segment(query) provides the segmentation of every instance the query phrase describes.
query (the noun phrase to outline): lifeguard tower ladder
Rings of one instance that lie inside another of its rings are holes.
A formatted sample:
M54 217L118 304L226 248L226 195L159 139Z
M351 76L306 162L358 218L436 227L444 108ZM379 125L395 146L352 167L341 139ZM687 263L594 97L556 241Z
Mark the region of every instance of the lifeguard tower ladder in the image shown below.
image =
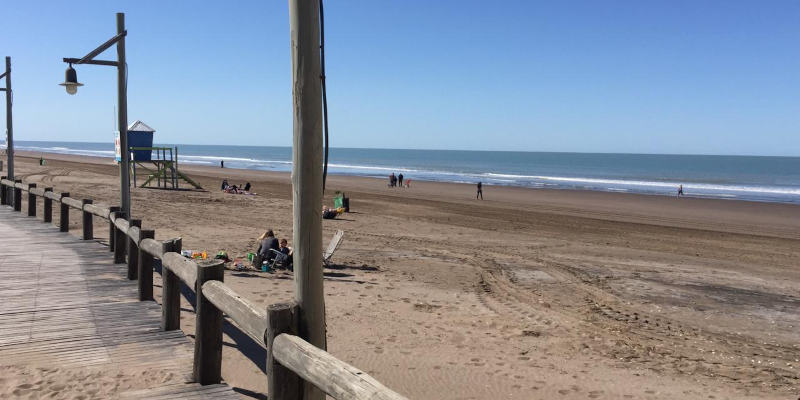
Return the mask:
M137 120L128 127L128 143L134 187L155 187L167 189L180 189L180 180L185 181L197 189L202 189L198 184L179 171L178 166L178 148L162 147L152 147L155 130L140 120ZM120 163L119 139L117 138L116 145L117 153L116 160ZM143 184L138 185L137 179L145 175ZM169 158L166 157L169 152Z
M196 189L203 189L200 185L179 171L178 166L178 148L164 147L130 147L134 186L139 187L154 187L166 189L179 189L181 179ZM136 159L136 154L151 154L151 157L141 157L145 160ZM141 185L138 184L138 179L142 174L146 175Z

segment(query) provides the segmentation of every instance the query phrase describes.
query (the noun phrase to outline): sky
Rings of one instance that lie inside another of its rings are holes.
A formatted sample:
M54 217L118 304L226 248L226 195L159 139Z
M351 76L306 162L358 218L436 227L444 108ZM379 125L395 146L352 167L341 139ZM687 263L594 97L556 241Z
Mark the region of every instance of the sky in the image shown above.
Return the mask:
M331 147L647 153L702 154L800 155L800 1L504 1L337 0L325 2L327 76ZM71 97L58 84L64 80L64 57L81 57L116 34L115 12L126 12L129 121L141 120L156 129L156 143L290 146L292 141L291 68L287 1L117 1L101 0L69 1L5 0L1 7L0 56L12 56L15 139L30 140L113 142L116 100L116 71L109 66L77 65L78 80L86 85ZM117 52L113 49L96 58L114 60Z

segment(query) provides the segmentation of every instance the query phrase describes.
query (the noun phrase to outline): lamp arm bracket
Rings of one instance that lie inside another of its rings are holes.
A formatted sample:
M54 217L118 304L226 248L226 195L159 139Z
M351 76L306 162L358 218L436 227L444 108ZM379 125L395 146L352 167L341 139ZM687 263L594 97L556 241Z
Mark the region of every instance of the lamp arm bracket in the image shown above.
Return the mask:
M1 76L0 74L0 79L4 78L7 74L8 76L8 71L4 72Z
M119 63L115 61L99 60L90 60L82 63L85 64L102 65L111 66L115 66L115 67L119 65ZM80 60L81 59L73 58L63 58L64 63L74 64L78 64Z
M80 59L73 64L86 64L91 63L94 57L98 55L109 48L127 35L127 31L123 31L110 39ZM101 65L106 65L105 63Z

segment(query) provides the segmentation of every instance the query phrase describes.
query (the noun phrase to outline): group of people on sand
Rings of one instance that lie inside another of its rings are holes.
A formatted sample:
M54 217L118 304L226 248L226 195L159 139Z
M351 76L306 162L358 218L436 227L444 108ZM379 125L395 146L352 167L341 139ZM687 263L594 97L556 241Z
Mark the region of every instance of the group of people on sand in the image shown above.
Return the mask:
M226 193L242 194L249 193L251 188L250 182L247 182L243 185L230 185L227 179L223 179L221 186L221 190Z
M253 260L253 267L259 270L264 262L270 265L277 260L276 266L279 265L291 270L292 268L293 249L288 246L288 240L284 238L278 240L275 236L273 229L269 229L258 238L259 245Z
M404 187L409 188L411 180L410 179L406 179L404 184L404 177L402 173L397 174L396 176L393 171L389 177L389 187Z

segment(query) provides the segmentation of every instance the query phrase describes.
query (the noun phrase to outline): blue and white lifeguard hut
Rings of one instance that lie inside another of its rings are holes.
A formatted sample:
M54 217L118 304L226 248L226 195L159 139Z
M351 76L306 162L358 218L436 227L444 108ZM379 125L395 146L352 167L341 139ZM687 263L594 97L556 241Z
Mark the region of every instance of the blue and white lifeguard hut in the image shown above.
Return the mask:
M137 120L128 127L127 135L128 139L127 143L130 148L153 148L153 135L155 130L140 120ZM152 150L132 150L132 160L141 161L150 161L152 156ZM116 161L121 163L121 156L119 136L119 132L117 130L115 141Z

